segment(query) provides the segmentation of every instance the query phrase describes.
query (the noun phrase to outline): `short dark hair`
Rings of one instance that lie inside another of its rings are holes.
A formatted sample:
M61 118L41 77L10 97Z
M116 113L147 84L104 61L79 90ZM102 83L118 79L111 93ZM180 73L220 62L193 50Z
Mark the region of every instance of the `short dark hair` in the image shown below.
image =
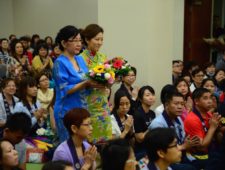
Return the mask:
M192 77L196 77L194 76L200 72L203 72L205 75L205 72L200 68L196 68L198 69L194 69L191 73Z
M193 91L192 96L193 100L198 99L200 99L203 95L203 94L207 93L211 93L210 92L208 89L200 87L201 88L197 88Z
M151 86L147 85L145 86L143 86L139 89L138 94L138 100L140 103L143 98L144 94L144 93L147 89L148 90L154 95L155 95L155 91L154 90Z
M57 160L59 161L52 161L45 163L43 167L42 166L42 170L65 170L66 166L71 166L71 167L73 166L71 162L66 161L62 160Z
M4 128L8 128L9 130L13 132L22 131L24 135L25 134L28 134L30 131L32 126L31 119L26 113L22 112L17 112L13 114L8 117L5 125Z
M216 83L214 79L210 78L206 78L204 79L203 80L201 86L202 87L209 81L213 82L213 83L216 87Z
M129 143L126 139L117 139L109 141L108 142L104 147L101 153L102 165L102 170L123 170L126 162L128 159L131 151L131 147Z
M168 84L164 86L161 91L160 98L162 104L164 105L165 103L166 98L165 100L167 94L173 93L178 91L177 90L175 86L170 84Z
M165 95L165 104L171 102L174 96L175 97L180 97L184 99L184 96L180 93L178 91L174 91L176 92L168 93Z
M22 36L21 38L20 36L20 41L22 41L31 42L31 38L28 36Z
M173 60L172 62L173 66L175 63L180 63L181 60Z
M74 125L78 127L79 128L83 121L84 120L89 117L90 117L90 113L85 109L81 108L74 108L67 112L65 116L64 117L63 121L64 125L71 136L73 133L71 129L71 126Z
M79 31L75 26L69 25L67 26L66 26L60 29L55 39L55 43L58 44L59 44L59 46L60 50L64 51L64 47L63 47L61 42L64 40L64 41L68 41L71 37L75 38L79 33Z
M81 33L83 39L84 37L83 41L86 46L87 44L86 40L90 40L95 37L98 33L104 33L104 31L102 27L101 27L97 24L90 24L87 26L86 27Z
M168 147L176 138L176 134L174 129L172 128L155 128L155 129L148 131L146 135L145 134L144 143L146 147L146 150L148 158L153 162L157 161L159 158L158 154L157 153L158 150L162 150L166 152L167 152Z
M45 40L40 39L37 43L33 53L33 56L38 55L39 55L39 51L42 47L43 48L47 50L47 54L48 56L48 52L49 48L46 42L45 41Z
M133 72L136 77L137 73L137 69L135 67L131 66L129 70L124 72L122 76L127 76L131 70Z
M10 34L9 36L9 40L13 39L12 38L12 37L16 37L16 35L14 34Z
M12 81L16 84L15 80L12 78L9 77L4 79L3 80L1 83L1 89L4 89L10 81Z

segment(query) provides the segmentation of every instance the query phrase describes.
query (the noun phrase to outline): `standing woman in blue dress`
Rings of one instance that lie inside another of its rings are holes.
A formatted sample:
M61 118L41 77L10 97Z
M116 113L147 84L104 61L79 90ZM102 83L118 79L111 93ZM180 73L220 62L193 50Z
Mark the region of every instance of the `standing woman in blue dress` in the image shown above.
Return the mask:
M62 53L56 60L54 64L53 71L53 78L55 82L56 86L55 88L56 92L56 99L54 109L54 113L58 135L61 142L68 138L68 134L63 124L63 119L66 113L73 108L86 108L86 102L85 98L88 93L87 87L94 87L95 83L89 80L86 80L85 75L88 71L88 69L82 57L76 55L80 53L81 47L81 38L78 29L73 26L68 25L62 28L59 32L56 37L56 44L57 42Z

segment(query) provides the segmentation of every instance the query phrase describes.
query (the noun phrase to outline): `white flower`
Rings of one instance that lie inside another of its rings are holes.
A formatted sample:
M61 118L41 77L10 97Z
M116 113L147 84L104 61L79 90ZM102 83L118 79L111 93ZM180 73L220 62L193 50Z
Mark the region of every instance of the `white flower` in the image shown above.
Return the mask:
M36 131L37 135L39 135L41 136L45 134L46 130L44 128L40 128Z
M105 73L104 76L106 80L110 79L111 76L110 73Z

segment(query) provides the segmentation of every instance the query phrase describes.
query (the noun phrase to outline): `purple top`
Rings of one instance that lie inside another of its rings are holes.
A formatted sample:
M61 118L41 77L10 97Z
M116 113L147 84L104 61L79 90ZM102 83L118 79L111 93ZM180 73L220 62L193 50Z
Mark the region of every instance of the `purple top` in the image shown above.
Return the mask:
M53 158L52 160L54 161L58 160L62 160L67 161L73 164L73 165L77 164L73 162L73 158L70 151L69 147L66 140L65 142L64 140L64 142L60 144L57 148L54 153ZM92 146L88 143L89 142L83 141L83 146L84 144L85 151ZM84 159L82 158L78 158L81 166L84 164Z

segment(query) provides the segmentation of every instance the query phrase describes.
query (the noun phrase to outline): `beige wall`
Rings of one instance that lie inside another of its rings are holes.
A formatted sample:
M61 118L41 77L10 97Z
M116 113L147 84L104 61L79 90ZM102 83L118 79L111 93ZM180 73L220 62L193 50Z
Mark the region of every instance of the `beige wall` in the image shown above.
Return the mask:
M166 84L171 82L171 61L174 59L183 59L183 33L184 11L184 0L143 0L139 1L135 0L13 0L0 0L0 13L1 25L7 25L0 29L2 34L8 35L14 31L18 35L38 33L43 37L47 35L55 36L59 29L63 26L70 24L76 25L78 27L83 27L90 23L99 23L105 30L104 44L102 51L111 58L118 55L121 55L128 59L131 64L137 67L138 73L136 84L139 86L148 84L154 87L158 97L162 87ZM3 17L6 12L9 19L5 20Z
M0 38L8 38L9 35L14 33L13 13L13 9L12 0L0 0Z
M43 37L49 35L55 37L60 28L66 25L72 24L78 27L83 27L90 23L96 23L98 18L97 13L97 0L14 0L13 3L14 15L15 23L14 23L16 34L19 35L38 33Z
M166 84L171 82L171 63L174 58L182 59L183 49L181 43L183 35L183 30L179 30L182 26L180 28L179 24L182 25L182 17L176 16L177 15L183 15L183 4L178 2L183 0L144 0L140 1L132 0L117 0L111 1L103 0L99 0L98 9L98 23L105 28L105 40L103 50L110 58L119 55L121 55L128 59L130 63L136 67L138 71L137 82L135 83L139 86L150 84L156 91L157 96L159 96L162 87ZM176 9L178 5L181 9Z

